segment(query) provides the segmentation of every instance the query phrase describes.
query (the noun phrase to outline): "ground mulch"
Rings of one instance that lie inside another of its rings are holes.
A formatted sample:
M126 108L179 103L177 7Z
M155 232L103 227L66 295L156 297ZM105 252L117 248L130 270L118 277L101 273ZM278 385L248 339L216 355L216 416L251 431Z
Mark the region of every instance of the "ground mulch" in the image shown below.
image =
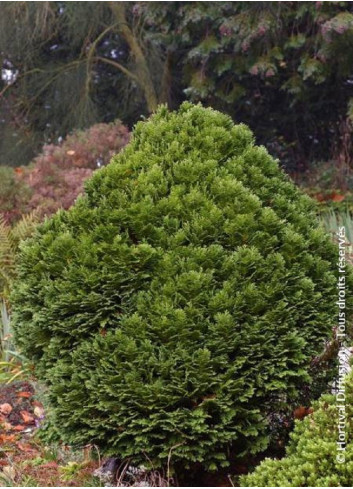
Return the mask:
M42 408L41 404L34 399L34 387L28 382L14 382L11 384L0 385L0 439L7 435L24 431L30 432L35 424L35 409L39 413Z
M77 469L70 475L65 477L65 467L70 467L71 460L77 460L77 453L73 454L71 448L61 445L56 455L48 453L48 447L36 438L36 432L45 413L42 405L35 397L35 390L31 382L25 381L16 381L9 384L0 384L0 487L11 485L23 486L56 487L83 487L92 485L92 473L98 468L99 463L83 451L79 460Z

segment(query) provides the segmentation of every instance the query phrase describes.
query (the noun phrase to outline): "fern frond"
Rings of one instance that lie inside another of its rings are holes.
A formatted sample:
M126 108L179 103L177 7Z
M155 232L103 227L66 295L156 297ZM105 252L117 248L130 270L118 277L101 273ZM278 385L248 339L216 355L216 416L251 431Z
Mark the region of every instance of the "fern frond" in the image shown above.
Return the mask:
M5 221L4 217L0 214L0 264L3 259L4 259L12 255L13 253L13 244L11 236L11 228Z
M33 232L35 228L38 223L38 214L34 211L26 215L22 216L21 220L17 222L11 230L11 240L17 243L29 237Z
M2 215L0 215L0 294L3 296L7 294L9 282L13 274L14 266L14 262L13 258L15 253L15 246L12 239L11 232L11 228L5 221Z
M0 214L0 297L6 298L9 292L12 281L15 276L15 264L20 242L24 239L28 238L33 232L38 221L37 213L33 212L24 216L23 216L21 220L12 227L6 223L4 217Z

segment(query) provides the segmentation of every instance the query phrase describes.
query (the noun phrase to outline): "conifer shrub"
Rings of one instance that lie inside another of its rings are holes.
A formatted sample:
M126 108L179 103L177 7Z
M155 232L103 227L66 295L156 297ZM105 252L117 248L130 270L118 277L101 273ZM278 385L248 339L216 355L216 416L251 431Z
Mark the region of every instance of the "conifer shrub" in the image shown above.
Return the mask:
M353 377L351 373L346 382L345 418L340 410L338 410L336 397L332 395L325 395L313 405L313 414L307 416L304 420L296 421L296 425L289 442L285 457L279 460L265 459L251 474L241 477L240 482L241 487L353 487ZM338 427L340 421L345 425L346 441L345 450L337 451ZM344 417L340 420L340 413Z
M187 465L196 462L211 470L228 464L230 456L242 456L264 450L270 441L269 413L296 405L302 388L312 381L311 361L331 336L336 317L336 247L317 224L312 201L295 187L264 148L254 145L252 133L245 125L234 125L228 115L186 103L175 113L161 107L149 121L136 124L131 143L104 168L96 172L86 184L85 194L67 211L60 211L41 225L33 238L23 245L18 281L13 294L13 321L18 345L36 364L38 376L48 384L54 419L63 440L76 444L94 443L106 453L159 467L168 462Z

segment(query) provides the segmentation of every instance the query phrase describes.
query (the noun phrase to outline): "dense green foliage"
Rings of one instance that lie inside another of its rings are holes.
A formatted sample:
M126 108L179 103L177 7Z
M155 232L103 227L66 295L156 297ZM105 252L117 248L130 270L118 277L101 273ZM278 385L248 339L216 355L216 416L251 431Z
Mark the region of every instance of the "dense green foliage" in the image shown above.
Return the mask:
M268 413L295 407L303 387L311 381L310 360L321 352L325 341L331 337L336 317L336 246L317 224L311 200L300 192L263 147L254 146L251 130L216 111L185 103L177 113L162 107L148 122L136 124L131 143L106 167L96 172L86 184L86 193L67 211L61 211L41 225L33 238L23 245L18 279L12 298L14 327L18 345L27 356L35 361L38 375L47 382L58 429L63 439L72 443L94 443L109 453L146 463L147 457L157 468L171 457L172 464L200 462L210 470L227 464L232 449L238 456L264 450L269 442ZM351 275L346 287L353 286Z
M2 164L17 164L22 150L37 148L41 140L62 136L74 128L87 127L97 121L110 121L118 117L131 125L143 114L151 113L161 101L175 108L184 100L199 101L226 112L236 120L247 123L262 142L285 163L300 171L309 161L335 159L343 152L352 128L345 118L353 116L352 70L353 60L353 3L347 2L64 2L0 2L0 50L3 68L8 70L8 80L0 81L2 92L0 127L3 136L0 142L0 160Z
M252 474L242 477L240 483L244 487L352 487L353 483L353 377L350 373L346 381L346 436L345 463L337 461L337 455L342 456L343 452L337 452L339 414L335 395L324 395L320 400L314 404L314 413L301 421L297 421L288 446L286 457L280 460L267 459L259 465Z

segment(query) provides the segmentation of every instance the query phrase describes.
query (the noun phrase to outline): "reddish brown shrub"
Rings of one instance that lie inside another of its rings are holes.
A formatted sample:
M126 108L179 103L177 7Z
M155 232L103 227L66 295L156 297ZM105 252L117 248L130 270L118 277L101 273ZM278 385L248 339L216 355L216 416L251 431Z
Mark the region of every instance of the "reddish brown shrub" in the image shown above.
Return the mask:
M63 168L88 168L95 169L108 163L113 155L119 152L129 141L129 130L119 121L109 124L99 123L86 130L77 131L70 135L59 145L46 145L43 149L43 154L38 156L34 161L36 163L43 159L47 162L53 162Z
M129 130L119 121L108 124L99 123L84 131L77 131L65 139L60 145L45 145L41 154L35 158L31 165L16 169L16 179L30 188L30 195L26 200L25 212L36 210L42 216L51 214L60 208L68 209L82 191L84 182L92 173L95 169L108 164L112 156L120 151L129 141Z
M0 166L0 214L5 220L5 222L10 223L14 222L20 218L22 214L26 212L26 208L29 200L31 198L32 192L28 185L23 180L18 178L18 171L22 172L22 170L18 168L15 169L7 166Z

